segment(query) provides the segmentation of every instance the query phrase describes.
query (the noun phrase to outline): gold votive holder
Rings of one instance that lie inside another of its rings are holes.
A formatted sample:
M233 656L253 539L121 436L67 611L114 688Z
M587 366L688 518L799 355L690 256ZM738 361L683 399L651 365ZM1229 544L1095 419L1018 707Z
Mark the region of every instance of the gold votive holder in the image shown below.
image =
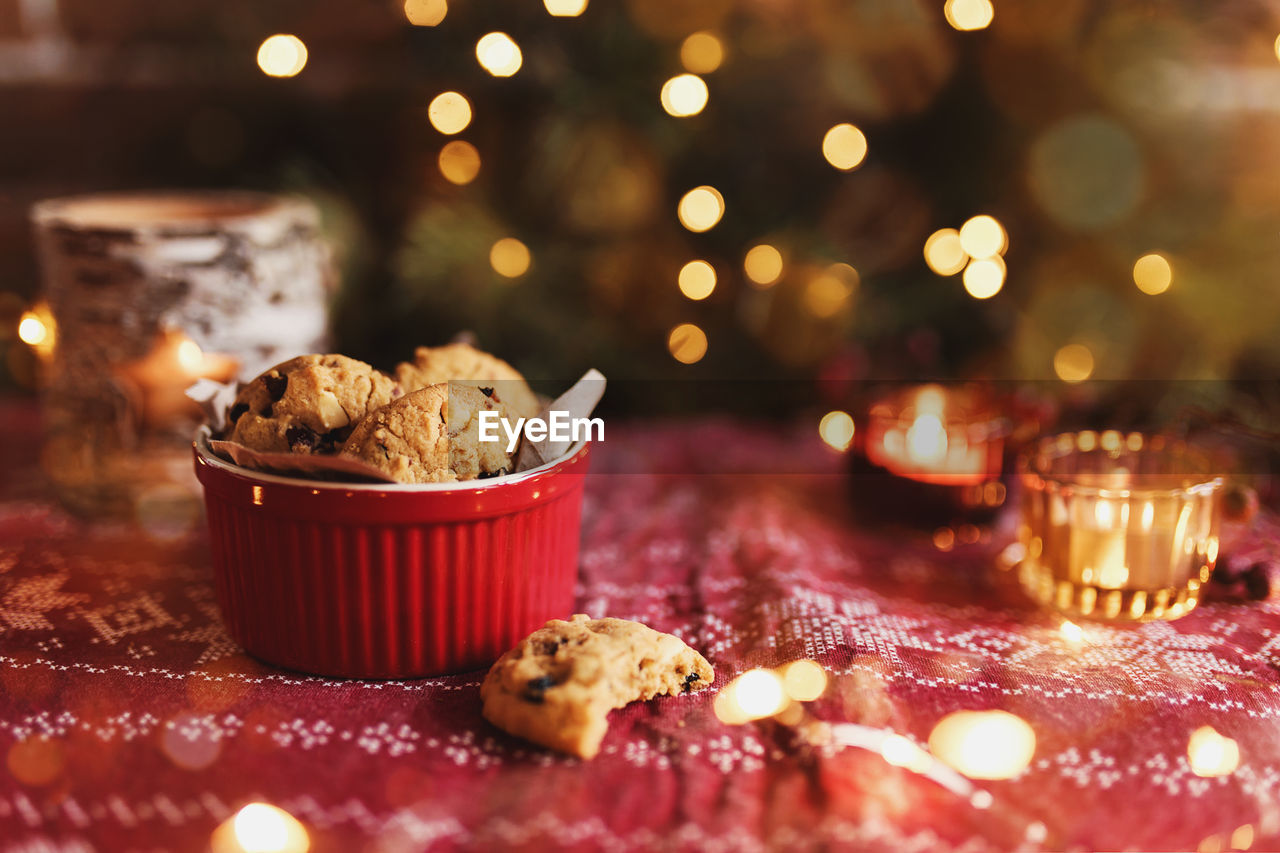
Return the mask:
M1018 569L1021 585L1033 599L1070 617L1116 621L1173 620L1193 610L1215 566L1219 550L1220 502L1224 479L1213 474L1208 460L1179 440L1136 433L1081 431L1043 439L1023 458L1021 469L1023 492L1019 537L1024 551Z

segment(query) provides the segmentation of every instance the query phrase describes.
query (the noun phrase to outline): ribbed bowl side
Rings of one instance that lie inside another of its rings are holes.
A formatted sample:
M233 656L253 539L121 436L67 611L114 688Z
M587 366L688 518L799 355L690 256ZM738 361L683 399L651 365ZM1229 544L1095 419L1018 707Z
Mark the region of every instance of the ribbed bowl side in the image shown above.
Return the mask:
M270 663L315 674L372 678L406 678L462 671L486 666L547 619L570 616L576 577L582 480L549 499L503 515L462 521L383 524L356 524L289 516L285 510L235 503L209 488L205 490L217 595L230 633L251 654Z

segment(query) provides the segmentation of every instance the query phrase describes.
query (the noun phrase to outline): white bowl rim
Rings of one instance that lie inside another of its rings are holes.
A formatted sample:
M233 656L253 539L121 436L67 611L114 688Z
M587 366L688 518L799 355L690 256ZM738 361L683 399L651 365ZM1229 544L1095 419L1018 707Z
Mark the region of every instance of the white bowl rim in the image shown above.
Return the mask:
M569 462L584 449L588 441L582 440L574 444L561 457L526 471L491 478L445 483L406 484L387 482L370 483L322 480L266 473L229 462L216 454L209 445L211 430L206 424L197 429L193 443L200 458L209 465L246 478L271 483L321 490L409 493L436 492L475 492L511 485L537 477Z

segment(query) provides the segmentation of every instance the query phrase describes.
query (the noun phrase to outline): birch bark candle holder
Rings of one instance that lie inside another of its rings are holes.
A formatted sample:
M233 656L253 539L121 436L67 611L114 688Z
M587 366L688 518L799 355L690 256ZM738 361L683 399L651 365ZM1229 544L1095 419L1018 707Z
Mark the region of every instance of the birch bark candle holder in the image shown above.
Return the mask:
M199 493L189 462L189 442L202 413L182 392L201 376L224 381L251 374L293 355L324 349L333 276L315 205L301 199L244 192L170 192L84 195L38 202L31 214L43 276L43 293L52 317L52 344L41 353L41 388L46 435L41 461L60 498L71 509L90 515L129 516L156 496Z

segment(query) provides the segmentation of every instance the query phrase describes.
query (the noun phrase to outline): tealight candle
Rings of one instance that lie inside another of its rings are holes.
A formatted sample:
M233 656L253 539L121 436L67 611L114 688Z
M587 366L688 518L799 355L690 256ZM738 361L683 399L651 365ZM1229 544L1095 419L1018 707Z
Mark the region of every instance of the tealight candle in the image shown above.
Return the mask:
M855 495L870 482L875 493L861 502L866 511L882 516L887 512L900 516L897 521L929 527L986 520L1005 502L1006 488L1000 481L1007 424L986 405L982 396L974 388L945 388L939 385L927 385L904 390L872 404L860 444L862 459L854 461L854 473L880 475L870 481L860 478L855 483Z
M1206 460L1180 442L1134 433L1082 431L1043 440L1023 464L1024 495L1019 536L1025 552L1018 571L1023 586L1034 599L1070 615L1113 620L1175 619L1194 609L1217 560L1223 478L1212 475Z

